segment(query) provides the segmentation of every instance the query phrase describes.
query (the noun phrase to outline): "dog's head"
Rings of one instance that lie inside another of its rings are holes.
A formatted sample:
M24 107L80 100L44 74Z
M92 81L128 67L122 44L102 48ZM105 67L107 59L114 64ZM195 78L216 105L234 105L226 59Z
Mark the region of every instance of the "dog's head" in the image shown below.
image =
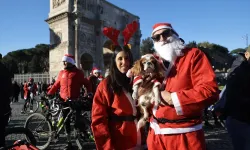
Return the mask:
M144 72L150 73L154 72L157 66L157 61L153 55L144 55L144 57L143 55L141 59L141 63L143 66L143 71L146 71Z
M162 77L164 74L164 72L160 65L160 64L156 58L155 59L154 55L150 54L147 54L143 56L142 55L141 59L137 60L134 65L132 69L133 74L136 75L143 75L145 73L154 73L159 74L159 77Z

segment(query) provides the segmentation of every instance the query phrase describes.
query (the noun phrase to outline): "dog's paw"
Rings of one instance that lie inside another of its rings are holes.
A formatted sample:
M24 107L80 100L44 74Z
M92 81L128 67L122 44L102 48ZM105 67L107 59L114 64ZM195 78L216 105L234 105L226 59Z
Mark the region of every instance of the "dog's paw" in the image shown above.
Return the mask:
M154 103L157 107L161 102L161 99L155 99Z
M141 130L139 129L145 126L147 121L143 118L142 118L138 121L137 126L137 131Z
M134 92L133 91L132 98L135 100L139 99L138 98L138 93Z

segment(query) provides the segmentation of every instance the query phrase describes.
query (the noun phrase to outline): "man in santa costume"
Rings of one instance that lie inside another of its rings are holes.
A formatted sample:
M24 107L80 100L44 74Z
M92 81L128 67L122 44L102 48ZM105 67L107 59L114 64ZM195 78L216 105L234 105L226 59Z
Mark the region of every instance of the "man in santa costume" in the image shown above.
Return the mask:
M95 67L94 66L91 72L91 75L88 77L90 78L88 78L92 85L92 89L93 95L95 93L96 89L99 84L103 79L103 76L101 74L101 70L99 68Z
M196 48L186 48L184 44L180 39L179 36L169 23L158 23L153 26L152 37L155 49L159 56L161 56L163 63L167 68L165 79L163 83L165 83L165 90L160 93L162 97L160 106L154 106L152 112L152 116L150 120L150 128L147 141L148 149L151 150L161 150L165 149L174 150L206 150L204 132L202 128L202 113L203 109L212 104L218 99L218 89L214 72L205 54L200 50Z
M64 69L59 72L58 77L56 81L48 92L48 96L50 96L56 93L59 88L60 90L60 99L64 101L63 106L65 108L65 107L69 107L69 103L67 103L68 100L75 101L79 100L81 87L85 86L86 88L88 93L92 93L92 86L90 82L84 77L84 73L79 69L75 66L75 58L74 56L69 54L65 54L62 58L63 66L64 64ZM71 129L70 125L71 119L68 119L65 123L65 127L64 125L66 132L68 145L64 148L67 150L67 149L71 150L73 148L71 142ZM63 113L63 117L66 118L67 114L68 116L69 110L64 108ZM77 121L79 116L80 118L80 111L76 110L76 119ZM86 129L83 123L82 128Z

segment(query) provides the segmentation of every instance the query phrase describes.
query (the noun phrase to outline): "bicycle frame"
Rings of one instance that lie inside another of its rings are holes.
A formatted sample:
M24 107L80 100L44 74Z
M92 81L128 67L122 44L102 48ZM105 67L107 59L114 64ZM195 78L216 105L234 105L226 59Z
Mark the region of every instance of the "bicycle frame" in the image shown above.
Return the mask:
M70 110L66 117L64 119L63 123L58 127L56 128L59 128L56 133L56 137L58 135L61 130L64 126L67 120L71 118L68 117L73 113L73 110L69 107L64 107L66 108L62 108L61 111L61 113L63 109L64 110L69 109Z

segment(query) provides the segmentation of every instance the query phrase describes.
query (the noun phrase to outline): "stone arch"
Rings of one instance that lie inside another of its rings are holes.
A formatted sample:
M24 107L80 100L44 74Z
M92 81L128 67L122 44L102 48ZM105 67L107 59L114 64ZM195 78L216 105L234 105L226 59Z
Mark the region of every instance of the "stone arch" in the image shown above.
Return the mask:
M92 70L93 64L94 63L93 58L90 54L86 53L85 53L81 55L80 64L81 68L86 72L88 73Z

